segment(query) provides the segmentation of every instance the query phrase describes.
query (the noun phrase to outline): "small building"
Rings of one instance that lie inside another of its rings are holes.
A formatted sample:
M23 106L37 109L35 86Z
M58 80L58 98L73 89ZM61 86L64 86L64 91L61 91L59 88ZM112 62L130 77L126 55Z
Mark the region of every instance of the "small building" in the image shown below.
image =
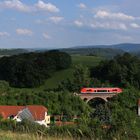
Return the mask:
M138 99L138 116L140 116L140 99Z
M20 122L25 119L26 119L30 121L35 122L41 125L46 125L44 126L48 127L50 123L50 116L48 114L48 109L46 107L39 105L28 105L26 106L0 106L0 115L1 115L3 119L12 119L18 121L16 122Z

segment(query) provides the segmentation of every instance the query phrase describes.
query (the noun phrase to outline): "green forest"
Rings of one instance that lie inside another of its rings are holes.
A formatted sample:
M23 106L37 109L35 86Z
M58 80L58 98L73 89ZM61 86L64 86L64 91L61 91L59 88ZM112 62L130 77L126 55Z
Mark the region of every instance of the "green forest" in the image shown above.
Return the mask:
M44 80L52 76L54 72L64 69L69 68L71 64L71 57L67 54L62 52L54 51L48 51L50 52L38 53L26 53L18 55L15 55L7 57L2 57L0 60L0 79L8 81L11 86L18 87L35 87L40 85L43 84Z
M50 115L60 115L62 114L67 116L67 121L76 121L76 125L57 127L52 124L49 129L27 121L26 120L21 123L16 123L12 121L8 120L5 121L1 119L0 124L0 129L5 131L9 130L15 132L37 134L45 136L69 137L76 139L87 139L112 140L116 139L125 140L140 140L140 119L137 114L137 102L140 97L140 83L139 79L140 69L140 59L137 57L127 53L120 55L108 60L93 56L95 64L90 63L86 63L85 56L71 56L66 53L58 51L49 51L42 53L32 53L22 54L6 57L2 57L0 60L0 79L1 77L0 86L0 105L43 105L47 107ZM116 96L103 103L99 103L95 106L93 106L95 100L91 100L88 104L72 93L76 92L79 93L82 87L94 87L119 87L123 88L123 92ZM51 88L47 88L47 84L43 85L48 79L53 77L57 73L65 71L64 77L67 73L67 70L71 70L72 68L71 75L59 82L57 87ZM79 119L73 120L72 116L77 115Z
M119 55L115 57L114 58L114 59L106 61L102 61L98 66L92 69L91 70L91 76L96 78L103 82L106 81L107 81L112 84L116 86L125 87L130 86L128 85L134 86L134 87L139 89L140 87L140 61L139 57L131 55L132 54L126 53L124 55L120 56Z

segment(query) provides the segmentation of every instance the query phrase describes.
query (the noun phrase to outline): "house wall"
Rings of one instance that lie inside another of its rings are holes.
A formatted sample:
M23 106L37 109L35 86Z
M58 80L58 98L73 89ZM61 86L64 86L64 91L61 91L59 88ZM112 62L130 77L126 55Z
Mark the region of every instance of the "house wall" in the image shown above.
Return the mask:
M45 120L41 120L43 121L36 121L34 122L40 124L38 125L43 125L47 127L47 123L46 125Z
M50 124L50 115L45 115L45 122L47 125Z
M17 116L16 116L12 119L15 120L18 122L21 122L22 120Z
M46 114L48 113L46 111L45 114L44 120L40 121L34 121L37 123L41 125L46 125L44 126L48 127L50 123L50 115Z
M38 120L34 121L34 119L33 121L41 125L46 125L44 126L48 127L50 123L50 115L46 114L48 113L46 111L43 118L43 120ZM12 119L15 120L18 122L21 122L23 117L21 118L20 114L21 115L25 109L23 109L23 110L18 112L17 115ZM29 119L29 115L27 116L28 115L24 116L26 120L27 119L32 120L32 119ZM28 114L29 114L29 113L28 112ZM27 117L27 118L26 119L26 117Z
M138 107L138 116L140 116L140 104Z

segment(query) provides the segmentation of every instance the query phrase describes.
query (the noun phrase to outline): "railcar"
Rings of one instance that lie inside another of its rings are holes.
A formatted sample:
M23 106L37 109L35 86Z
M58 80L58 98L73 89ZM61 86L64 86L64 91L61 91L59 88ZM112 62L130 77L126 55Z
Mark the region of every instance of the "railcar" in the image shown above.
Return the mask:
M81 95L82 93L85 94L83 93L88 94L92 94L95 93L93 94L98 93L121 93L122 91L122 89L117 87L111 88L106 87L108 88L101 88L103 87L99 88L82 88L81 91Z

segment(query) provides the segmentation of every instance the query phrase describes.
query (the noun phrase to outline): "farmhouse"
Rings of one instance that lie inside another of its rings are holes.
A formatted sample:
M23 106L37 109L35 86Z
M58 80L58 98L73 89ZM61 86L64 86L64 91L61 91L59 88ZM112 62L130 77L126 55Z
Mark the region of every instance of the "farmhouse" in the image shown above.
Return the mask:
M25 106L0 106L0 115L1 115L3 119L12 119L18 121L16 122L21 122L22 120L27 119L27 120L35 122L41 125L45 125L47 128L50 123L50 116L48 114L48 109L46 107L39 105L29 105Z
M138 116L140 116L140 98L138 101Z

